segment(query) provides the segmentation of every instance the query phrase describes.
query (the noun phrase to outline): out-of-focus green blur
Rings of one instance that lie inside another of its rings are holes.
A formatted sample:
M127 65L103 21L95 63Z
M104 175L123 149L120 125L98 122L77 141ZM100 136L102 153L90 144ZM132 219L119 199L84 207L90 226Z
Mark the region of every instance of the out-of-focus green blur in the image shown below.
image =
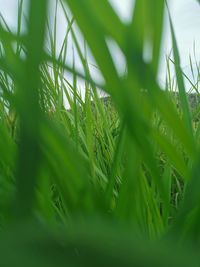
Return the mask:
M121 21L107 0L55 0L55 6L52 30L48 16L49 0L18 0L18 12L17 31L13 32L1 14L0 17L0 266L49 266L167 266L199 266L200 230L200 148L199 64L196 60L195 68L190 60L193 81L181 69L180 57L176 37L167 4L164 0L136 0L131 22L127 25ZM169 16L173 50L173 55L167 57L167 74L165 91L157 81L164 20L165 15ZM126 71L123 76L118 74L107 40L112 40L124 56L126 63ZM59 53L57 53L57 6L61 8L66 20L66 33ZM99 85L95 82L89 66L88 51L89 48L103 77L105 82ZM73 48L79 56L74 57L71 65L67 64L69 38L73 39ZM85 49L82 49L74 24L79 27L85 41ZM148 61L143 57L146 44L150 47L151 54ZM79 79L84 80L84 96L79 91ZM192 87L187 91L184 84L186 77ZM77 60L82 66L82 73L76 69ZM99 88L108 96L100 99ZM24 8L28 1L28 15L24 15ZM21 31L23 20L26 24L26 31ZM175 78L170 74L173 67L175 71ZM68 81L68 72L72 76L72 82Z

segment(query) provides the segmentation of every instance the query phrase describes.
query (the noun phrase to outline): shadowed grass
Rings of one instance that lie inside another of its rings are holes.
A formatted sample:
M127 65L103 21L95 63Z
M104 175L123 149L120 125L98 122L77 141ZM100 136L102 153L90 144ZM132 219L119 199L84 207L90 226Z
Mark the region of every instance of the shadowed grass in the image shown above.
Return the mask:
M0 191L1 262L3 266L20 266L25 263L31 266L63 266L67 264L74 266L135 266L196 266L199 259L198 253L199 243L199 156L199 102L194 109L190 105L183 78L190 80L191 91L198 93L198 79L195 75L198 64L194 67L190 58L193 81L188 78L181 68L180 57L172 20L170 21L174 58L167 57L167 66L168 70L165 91L157 83L165 7L165 1L157 0L136 0L131 22L127 24L121 21L108 1L102 0L97 3L91 0L70 0L56 1L53 23L48 20L48 0L29 0L26 31L22 34L22 28L24 1L18 1L18 24L16 33L12 31L2 16L0 22ZM109 37L122 52L126 61L126 72L123 77L118 73L107 43ZM66 19L66 32L59 51L57 44L57 9L62 11ZM105 83L97 84L93 79L88 56L89 48L104 79ZM149 61L144 59L144 48L148 41L152 51ZM69 45L69 37L73 39L72 64L68 64ZM85 39L85 44L80 43L76 29L77 24ZM80 94L79 79L84 80L84 96ZM82 72L76 70L76 59L82 64ZM99 89L109 95L101 100ZM171 74L171 63L175 69L175 80Z

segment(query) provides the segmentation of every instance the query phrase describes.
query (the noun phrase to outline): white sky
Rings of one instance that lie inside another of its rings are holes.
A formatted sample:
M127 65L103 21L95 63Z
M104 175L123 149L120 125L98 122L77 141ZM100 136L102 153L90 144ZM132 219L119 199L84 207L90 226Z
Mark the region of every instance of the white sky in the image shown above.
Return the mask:
M196 45L197 60L200 61L200 6L196 0L169 0L171 13L180 52L182 66L187 74L188 70L189 62L188 58L189 54L193 52L193 47L194 41ZM8 23L12 28L16 28L17 15L16 13L18 0L0 0L0 11ZM134 3L134 0L109 0L114 6L116 11L123 21L127 22L130 20L133 7ZM170 35L169 30L168 23L166 23L165 32L163 43L162 58L164 59L165 55L170 53L171 46ZM66 24L65 23L64 16L60 13L58 17L58 30L59 28L58 44L62 39L65 32L65 27L62 26ZM123 58L114 46L113 48L116 55L115 60L120 60L123 66ZM162 72L161 70L160 78L164 84L165 65L162 62L161 66ZM55 3L55 0L51 0L52 3ZM24 0L26 4L28 0ZM90 62L93 62L92 58ZM164 60L160 61L164 62Z

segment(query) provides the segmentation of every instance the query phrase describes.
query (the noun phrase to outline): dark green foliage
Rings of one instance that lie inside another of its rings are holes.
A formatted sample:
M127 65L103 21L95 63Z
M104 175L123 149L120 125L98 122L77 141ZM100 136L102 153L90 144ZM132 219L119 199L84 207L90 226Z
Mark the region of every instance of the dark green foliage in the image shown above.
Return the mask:
M24 2L20 0L18 7L18 24L17 33L12 33L2 16L0 22L0 227L0 265L5 266L178 266L198 266L199 260L200 233L198 228L200 216L199 166L199 114L200 108L198 88L198 80L190 83L195 94L187 94L183 79L188 78L181 69L178 47L172 21L171 26L174 59L167 59L168 73L165 91L161 89L157 81L165 8L165 0L137 0L130 24L126 24L121 21L107 0L96 1L90 0L62 0L56 2L62 9L66 19L66 34L60 50L56 54L57 14L55 9L54 28L50 30L50 24L47 18L49 0L29 0L26 33L21 32ZM83 53L74 28L75 20L78 25L90 49L105 80L105 84L96 84L90 71L86 48ZM126 59L126 73L122 78L117 71L107 44L108 37L115 42ZM68 38L71 34L78 57L71 66L66 63ZM148 62L142 57L147 39L152 48L152 58ZM84 98L79 92L78 78L82 78L85 82ZM75 61L79 58L83 68L82 74L75 69ZM171 80L170 63L174 65L176 76L175 82ZM99 88L108 94L107 98L99 99ZM66 79L66 71L73 75L72 84ZM73 19L68 15L70 9ZM66 100L70 106L66 108Z

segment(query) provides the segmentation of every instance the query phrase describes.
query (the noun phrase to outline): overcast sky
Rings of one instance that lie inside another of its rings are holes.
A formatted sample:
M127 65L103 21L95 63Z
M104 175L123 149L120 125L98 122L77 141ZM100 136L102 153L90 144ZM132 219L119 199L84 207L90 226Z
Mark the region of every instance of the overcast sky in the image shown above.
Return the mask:
M196 45L197 59L199 61L200 57L200 6L196 0L169 0L170 6L170 10L175 29L181 56L181 60L182 66L187 73L189 63L188 59L189 53L193 53L193 47L194 41ZM16 13L18 0L0 0L0 11L8 23L12 28L15 28L17 19L17 15ZM109 0L122 20L126 22L130 21L132 11L134 3L134 0ZM165 33L163 43L162 58L170 52L171 46L169 30L168 24L166 22ZM59 30L58 43L61 41L65 32L63 25L65 25L64 16L60 13L58 17L58 28ZM161 79L165 80L164 79L165 68L163 62L162 64ZM123 61L123 59L116 49L117 59ZM51 0L52 4L56 0ZM26 4L27 1L28 0L24 0ZM115 49L113 46L113 50ZM117 64L120 65L124 64Z

